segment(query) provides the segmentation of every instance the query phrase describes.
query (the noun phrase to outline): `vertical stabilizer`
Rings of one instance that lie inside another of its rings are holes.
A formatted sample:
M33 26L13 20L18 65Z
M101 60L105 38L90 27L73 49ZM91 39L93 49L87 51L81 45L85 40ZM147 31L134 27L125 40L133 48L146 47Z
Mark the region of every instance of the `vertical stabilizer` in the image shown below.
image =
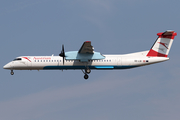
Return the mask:
M174 38L177 34L176 32L169 30L163 33L158 33L157 35L159 36L154 44L150 50L147 55L149 57L167 57L169 53L171 46L173 42Z

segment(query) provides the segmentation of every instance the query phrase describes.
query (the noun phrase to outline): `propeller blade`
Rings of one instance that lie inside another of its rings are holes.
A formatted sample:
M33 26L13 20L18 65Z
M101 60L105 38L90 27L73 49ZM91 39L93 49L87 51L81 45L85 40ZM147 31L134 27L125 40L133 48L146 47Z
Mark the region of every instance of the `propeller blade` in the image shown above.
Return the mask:
M63 55L65 55L64 50L64 43L62 46Z
M64 64L64 60L65 58L63 56L63 66Z
M59 56L64 57L65 57L64 46L63 44L62 46L62 50L60 54L59 55Z
M63 65L64 65L65 53L64 49L64 45L62 45L62 50L60 54L58 55L61 57L63 57Z

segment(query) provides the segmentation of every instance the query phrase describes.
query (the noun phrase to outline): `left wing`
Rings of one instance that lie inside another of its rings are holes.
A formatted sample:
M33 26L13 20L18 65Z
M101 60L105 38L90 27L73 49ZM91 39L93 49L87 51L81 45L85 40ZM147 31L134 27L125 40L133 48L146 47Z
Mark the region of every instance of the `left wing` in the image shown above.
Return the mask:
M93 54L94 53L94 49L92 45L91 46L91 41L86 41L86 43L85 41L78 52L79 53L88 53Z

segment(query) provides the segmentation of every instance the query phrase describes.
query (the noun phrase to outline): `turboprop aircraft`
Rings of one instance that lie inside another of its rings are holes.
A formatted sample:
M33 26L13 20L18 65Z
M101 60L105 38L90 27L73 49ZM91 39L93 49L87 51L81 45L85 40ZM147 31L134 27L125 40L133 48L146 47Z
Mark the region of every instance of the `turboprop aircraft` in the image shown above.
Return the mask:
M88 79L88 75L93 69L100 70L126 69L138 67L156 63L165 61L169 60L168 55L175 36L177 35L177 33L173 31L169 30L161 33L157 33L158 37L151 49L147 51L138 52L134 53L127 54L111 55L105 55L98 52L95 52L93 46L91 45L91 41L85 41L79 51L75 51L65 52L64 49L64 45L62 45L62 50L59 56L23 56L18 57L4 66L5 67L2 68L11 70L11 75L15 75L14 74L13 70L70 70L68 69L74 70L78 69L83 71L84 75L84 79Z

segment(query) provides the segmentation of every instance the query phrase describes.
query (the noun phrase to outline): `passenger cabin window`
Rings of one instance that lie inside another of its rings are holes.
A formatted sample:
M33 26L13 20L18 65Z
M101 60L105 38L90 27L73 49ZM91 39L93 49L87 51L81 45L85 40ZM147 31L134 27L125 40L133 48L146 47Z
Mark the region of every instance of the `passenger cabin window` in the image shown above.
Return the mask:
M12 61L23 60L21 58L17 58Z

